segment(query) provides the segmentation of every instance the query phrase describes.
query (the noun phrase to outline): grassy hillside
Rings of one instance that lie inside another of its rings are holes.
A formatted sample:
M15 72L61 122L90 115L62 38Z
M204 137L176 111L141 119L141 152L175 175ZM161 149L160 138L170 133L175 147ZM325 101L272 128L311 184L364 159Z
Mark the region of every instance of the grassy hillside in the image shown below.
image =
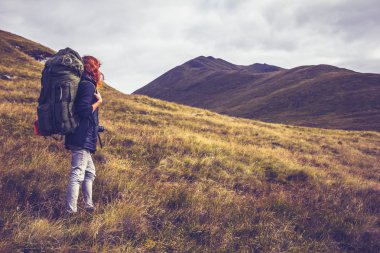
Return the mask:
M134 92L136 94L141 94L178 103L202 108L228 115L279 123L326 128L353 130L371 130L380 131L380 74L365 74L327 65L303 66L287 70L268 65L258 65L244 66L236 65L211 57L198 57L176 67Z
M94 192L97 211L91 216L82 209L76 218L68 218L63 215L66 185L70 168L70 153L64 149L63 143L34 136L32 128L39 88L39 73L43 66L10 44L8 34L0 33L1 59L12 59L5 62L1 61L0 70L15 78L0 81L0 204L0 252L22 251L27 252L191 252L378 252L380 248L378 237L380 233L379 207L380 199L380 134L376 132L358 131L327 130L289 126L223 116L209 111L183 106L138 95L125 95L106 85L102 91L104 103L99 117L107 130L102 137L106 146L95 155L97 174Z

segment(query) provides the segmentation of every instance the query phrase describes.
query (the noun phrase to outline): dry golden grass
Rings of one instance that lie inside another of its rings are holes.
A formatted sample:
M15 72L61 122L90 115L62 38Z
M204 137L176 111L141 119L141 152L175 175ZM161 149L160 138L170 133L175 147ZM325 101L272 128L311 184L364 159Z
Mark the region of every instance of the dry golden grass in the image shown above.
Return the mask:
M114 252L377 252L380 246L375 236L379 236L380 186L380 132L327 130L266 123L224 116L208 111L179 105L137 95L125 95L106 85L102 91L104 102L99 116L107 131L102 135L105 147L95 155L97 174L94 191L96 211L91 217L81 209L77 217L71 218L63 216L66 184L70 167L70 153L64 149L62 142L34 136L32 126L36 116L35 110L39 89L39 73L43 66L35 61L32 69L22 61L0 66L0 70L6 69L18 78L0 82L0 201L2 205L0 211L0 251L51 252L61 251ZM2 53L1 57L12 58L12 55Z

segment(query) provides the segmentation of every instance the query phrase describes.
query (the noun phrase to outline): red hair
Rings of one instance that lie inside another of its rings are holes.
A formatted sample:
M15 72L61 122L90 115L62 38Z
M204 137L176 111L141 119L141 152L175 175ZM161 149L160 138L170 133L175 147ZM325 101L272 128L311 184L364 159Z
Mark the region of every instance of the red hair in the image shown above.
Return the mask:
M100 61L94 57L92 56L85 56L83 57L82 57L84 65L84 74L86 74L90 76L96 83L96 87L98 88L102 87L103 80L103 74L99 71L100 65Z

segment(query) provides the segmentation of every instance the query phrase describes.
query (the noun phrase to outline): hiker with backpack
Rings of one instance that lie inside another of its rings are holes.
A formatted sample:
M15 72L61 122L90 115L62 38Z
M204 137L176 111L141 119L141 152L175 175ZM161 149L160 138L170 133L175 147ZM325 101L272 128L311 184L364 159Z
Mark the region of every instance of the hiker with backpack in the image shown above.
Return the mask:
M79 117L79 125L74 133L67 134L65 137L65 147L70 150L72 154L71 169L67 191L67 212L73 213L77 212L77 203L80 187L82 185L82 191L85 204L85 210L91 212L94 210L92 198L92 186L96 175L95 168L91 153L95 153L98 133L99 129L98 108L103 101L101 96L97 89L101 87L102 83L102 75L99 70L100 66L100 62L95 57L89 56L83 57L84 71L80 80L76 97L75 107Z
M71 162L71 170L68 183L66 201L68 214L77 213L77 202L81 185L85 204L85 210L89 212L94 212L94 205L92 199L92 186L96 175L94 163L91 154L96 152L97 137L102 145L99 133L105 129L99 125L98 109L103 100L97 89L101 87L103 76L99 70L100 66L99 60L92 56L84 56L82 59L79 54L70 48L66 48L61 50L47 61L43 70L41 80L42 88L38 102L37 113L38 119L34 124L35 135L44 136L52 136L59 134L65 137L65 148L71 150L72 157Z

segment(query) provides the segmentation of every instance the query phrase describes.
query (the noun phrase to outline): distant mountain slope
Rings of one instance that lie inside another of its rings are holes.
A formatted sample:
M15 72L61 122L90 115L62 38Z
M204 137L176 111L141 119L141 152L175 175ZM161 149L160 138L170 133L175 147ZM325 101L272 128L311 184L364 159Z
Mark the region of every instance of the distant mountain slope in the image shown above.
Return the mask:
M380 131L380 75L359 73L349 70L327 65L303 66L287 70L274 66L263 64L255 64L248 66L235 65L220 59L200 56L172 69L145 86L135 91L134 94L141 94L174 102L208 109L221 113L241 117L258 119L266 121L327 128L366 130L375 130Z
M32 58L38 61L42 61L54 54L54 50L53 50L42 45L29 40L17 35L4 31L0 30L0 40L2 44L0 48L4 54L5 52L10 53L12 52L18 55L19 58L23 54ZM9 44L5 46L4 42Z

